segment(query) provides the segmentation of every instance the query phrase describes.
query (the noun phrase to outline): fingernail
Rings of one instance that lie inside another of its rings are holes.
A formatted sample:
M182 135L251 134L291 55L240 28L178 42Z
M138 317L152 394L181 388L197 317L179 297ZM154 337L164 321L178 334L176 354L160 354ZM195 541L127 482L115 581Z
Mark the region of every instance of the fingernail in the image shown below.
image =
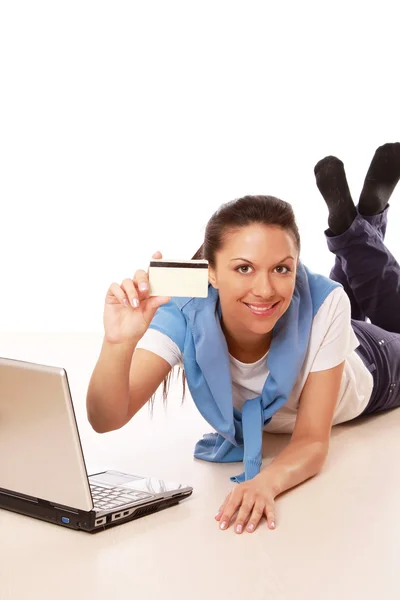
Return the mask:
M240 534L241 533L242 533L243 528L241 524L239 524L238 526L237 524L236 531L236 532Z
M215 518L219 516L220 516L221 512L222 511L218 511L215 515Z
M133 298L132 301L132 305L135 309L136 308L139 306L139 300L137 298Z
M221 531L222 530L225 530L227 527L227 522L225 521L223 521L220 526Z
M125 297L122 302L123 302L123 305L128 306L129 305L127 300Z
M249 532L250 531L253 531L254 529L254 524L249 524L247 528Z
M272 529L276 528L275 527L275 522L271 522L270 527Z
M148 288L148 284L146 282L143 282L139 283L139 290L142 291L146 291Z

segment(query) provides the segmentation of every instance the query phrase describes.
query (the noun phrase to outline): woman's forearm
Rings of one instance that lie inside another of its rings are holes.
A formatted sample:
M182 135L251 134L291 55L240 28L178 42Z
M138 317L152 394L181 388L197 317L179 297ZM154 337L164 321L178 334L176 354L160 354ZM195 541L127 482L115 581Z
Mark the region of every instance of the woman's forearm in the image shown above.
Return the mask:
M312 441L305 439L300 439L295 441L290 442L286 448L280 453L276 457L267 467L262 470L260 475L264 477L278 495L312 477L320 471L325 461L328 451L329 442Z
M127 422L127 418L129 403L129 375L132 358L137 343L134 339L130 343L113 344L104 340L100 355L90 381L87 394L87 412L89 421L96 432L103 433L121 427Z

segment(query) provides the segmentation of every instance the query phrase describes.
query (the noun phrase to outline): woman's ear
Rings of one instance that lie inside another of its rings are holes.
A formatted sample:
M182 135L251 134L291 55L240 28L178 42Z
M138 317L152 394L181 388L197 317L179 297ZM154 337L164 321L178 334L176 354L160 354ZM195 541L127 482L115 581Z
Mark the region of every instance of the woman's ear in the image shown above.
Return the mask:
M218 289L217 280L214 268L210 266L209 265L208 272L208 277L209 281L214 288L217 289Z

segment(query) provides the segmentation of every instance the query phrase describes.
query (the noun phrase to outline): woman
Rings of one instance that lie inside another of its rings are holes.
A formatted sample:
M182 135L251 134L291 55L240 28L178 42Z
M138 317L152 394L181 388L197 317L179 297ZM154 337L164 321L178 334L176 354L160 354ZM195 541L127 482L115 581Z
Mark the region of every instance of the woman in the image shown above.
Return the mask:
M105 432L124 426L148 401L175 365L183 364L191 395L199 410L216 431L196 443L195 457L211 461L244 461L245 473L231 479L239 483L224 501L215 518L223 530L233 522L235 532L254 531L264 515L271 530L275 527L274 501L277 495L319 473L327 456L331 426L365 414L400 406L400 267L383 243L390 196L400 177L400 144L387 144L377 149L369 169L357 209L352 202L341 160L328 156L315 166L316 182L329 208L329 228L325 233L329 249L337 256L330 278L314 274L300 262L300 240L291 205L270 196L245 197L220 207L207 224L203 246L197 254L209 260L209 293L206 299L148 297L148 273L139 271L120 285L113 283L107 293L104 315L105 338L89 387L87 399L88 418L96 431ZM292 433L290 443L268 466L261 470L262 431Z

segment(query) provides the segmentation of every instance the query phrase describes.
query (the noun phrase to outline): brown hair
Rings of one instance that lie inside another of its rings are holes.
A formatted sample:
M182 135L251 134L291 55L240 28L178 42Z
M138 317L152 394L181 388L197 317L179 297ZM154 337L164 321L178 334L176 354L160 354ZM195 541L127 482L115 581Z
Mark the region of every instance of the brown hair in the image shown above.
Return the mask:
M223 246L226 235L234 232L234 231L252 224L258 224L279 227L291 233L294 239L299 255L301 246L300 237L293 210L290 204L273 196L264 196L260 195L254 196L248 195L224 204L212 215L207 224L203 243L191 259L207 259L210 265L215 268L216 255ZM163 401L167 399L172 374L172 370L164 380L162 393ZM183 389L182 402L185 396L186 386L185 372L182 368Z
M300 237L293 210L290 204L273 196L245 196L224 204L213 214L206 227L204 241L202 245L193 257L193 259L203 258L208 260L210 265L215 268L215 258L217 253L223 246L226 234L231 233L240 228L253 224L261 224L267 226L276 226L288 231L293 235L296 246L300 255Z

